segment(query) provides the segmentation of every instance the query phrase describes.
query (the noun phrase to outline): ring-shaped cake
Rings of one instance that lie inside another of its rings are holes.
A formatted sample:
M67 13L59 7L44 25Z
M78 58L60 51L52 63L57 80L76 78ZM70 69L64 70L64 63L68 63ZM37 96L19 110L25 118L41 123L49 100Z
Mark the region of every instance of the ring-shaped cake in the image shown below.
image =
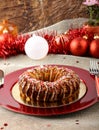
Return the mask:
M43 65L45 66L32 67L34 68L29 69L22 73L19 77L18 83L19 87L20 95L23 101L29 104L33 104L34 101L41 102L57 102L65 100L65 102L69 102L68 103L78 98L80 86L80 79L78 75L72 70L65 67L61 67L48 65Z

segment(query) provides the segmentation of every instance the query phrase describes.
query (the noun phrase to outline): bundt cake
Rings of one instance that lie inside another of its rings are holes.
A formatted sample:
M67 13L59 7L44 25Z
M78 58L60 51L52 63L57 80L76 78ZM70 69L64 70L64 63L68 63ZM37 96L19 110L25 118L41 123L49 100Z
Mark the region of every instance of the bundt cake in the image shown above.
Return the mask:
M70 102L71 100L75 100L75 98L77 98L79 94L79 90L80 80L79 76L72 70L65 67L61 67L48 65L43 65L45 66L32 67L34 68L29 69L22 73L19 77L18 84L20 93L20 97L21 97L23 101L29 104L33 104L34 101L43 102L50 102L61 101L65 99L65 101Z

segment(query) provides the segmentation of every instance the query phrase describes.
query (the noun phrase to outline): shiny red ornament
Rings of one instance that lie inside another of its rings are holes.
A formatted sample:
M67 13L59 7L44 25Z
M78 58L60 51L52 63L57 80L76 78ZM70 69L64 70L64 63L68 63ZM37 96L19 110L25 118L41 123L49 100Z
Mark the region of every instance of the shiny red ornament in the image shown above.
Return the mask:
M53 38L51 45L52 43L52 48L50 48L50 52L52 53L59 54L68 54L69 52L69 43L68 36L66 34L63 34L55 36L54 40Z
M81 37L79 37L74 39L73 39L70 44L70 52L74 55L78 56L82 56L85 55L86 51L87 53L88 44L87 40Z
M99 39L97 39L93 40L90 44L90 52L91 56L96 57L94 58L99 58Z

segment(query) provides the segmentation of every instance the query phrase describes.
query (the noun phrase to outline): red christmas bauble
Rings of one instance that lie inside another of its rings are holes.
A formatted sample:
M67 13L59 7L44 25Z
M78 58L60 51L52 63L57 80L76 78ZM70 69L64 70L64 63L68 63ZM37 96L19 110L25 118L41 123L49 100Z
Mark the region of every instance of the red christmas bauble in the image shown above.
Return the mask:
M53 38L53 43L51 43L55 46L53 46L55 50L56 53L64 54L68 54L69 50L69 40L67 35L66 34L63 34L55 36L54 40Z
M70 51L73 55L80 56L84 55L86 52L88 47L88 43L87 40L81 37L76 37L78 38L73 39L70 44Z
M99 39L97 39L93 40L90 44L90 52L91 56L96 57L94 58L99 58Z

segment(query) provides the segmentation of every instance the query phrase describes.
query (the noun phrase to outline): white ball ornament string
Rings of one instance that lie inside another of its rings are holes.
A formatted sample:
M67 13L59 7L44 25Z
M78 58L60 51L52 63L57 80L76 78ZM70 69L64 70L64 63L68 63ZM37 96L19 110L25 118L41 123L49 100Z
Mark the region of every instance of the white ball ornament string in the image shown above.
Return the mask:
M25 46L25 52L28 57L35 60L39 60L45 57L48 53L49 48L48 43L46 40L47 39L42 38L44 37L34 35L26 41Z

